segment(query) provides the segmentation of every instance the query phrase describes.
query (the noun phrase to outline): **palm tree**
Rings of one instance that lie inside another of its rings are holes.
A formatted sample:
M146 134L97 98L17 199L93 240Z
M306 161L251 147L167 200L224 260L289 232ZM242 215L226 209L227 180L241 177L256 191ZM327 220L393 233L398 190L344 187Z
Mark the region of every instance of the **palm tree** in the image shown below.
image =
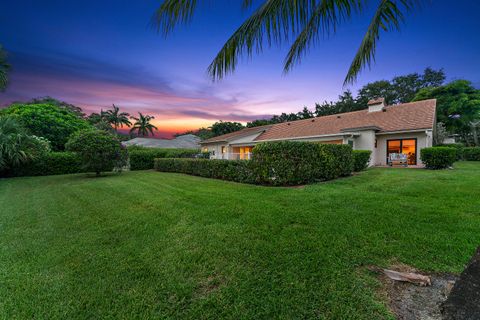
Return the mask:
M112 109L108 110L104 112L102 109L101 113L101 117L104 119L114 127L115 131L117 131L118 127L122 127L122 129L124 125L128 127L129 127L133 124L129 121L129 118L130 114L125 112L120 112L118 107L113 104L112 105Z
M143 137L148 136L150 132L152 136L154 135L153 130L158 130L157 127L150 123L150 121L155 118L153 116L145 115L139 112L139 116L138 118L134 117L131 117L135 122L130 130L130 134L136 131L138 136L142 136Z
M264 0L248 19L239 27L227 41L207 69L212 79L221 79L227 74L234 71L240 57L244 55L250 57L255 53L261 52L264 46L281 45L284 41L294 40L284 62L284 71L288 72L320 39L326 38L335 33L341 23L344 23L354 15L365 10L372 0ZM380 35L380 31L386 31L398 30L404 18L404 13L412 10L423 0L379 0L378 5L345 78L344 84L354 82L360 71L366 66L370 67L371 63L375 58L376 45ZM152 20L158 31L168 35L177 24L185 24L191 20L198 3L203 1L191 0L163 0ZM242 6L247 9L254 4L254 0L242 0Z
M10 66L7 62L7 54L3 49L1 45L0 46L0 91L1 91L5 90L6 86L7 86L8 82L7 74L10 68Z
M19 123L15 117L11 116L0 116L0 171L4 169L24 163L36 158L41 153L46 150L48 143L41 141L46 141L33 136L29 136L23 126Z

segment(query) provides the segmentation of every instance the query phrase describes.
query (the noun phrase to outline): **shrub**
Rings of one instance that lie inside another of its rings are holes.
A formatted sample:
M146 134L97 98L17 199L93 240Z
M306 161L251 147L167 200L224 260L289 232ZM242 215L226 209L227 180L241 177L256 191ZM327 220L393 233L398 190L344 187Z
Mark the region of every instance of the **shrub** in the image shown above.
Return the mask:
M255 177L252 168L252 162L243 160L193 159L167 158L158 158L154 160L156 170L164 172L173 172L194 175L204 177L220 179L245 183L255 183Z
M364 170L367 168L370 160L371 154L372 152L369 150L353 150L354 171L357 172Z
M442 169L446 168L451 167L456 160L456 149L449 147L430 147L421 149L421 159L422 161L428 169Z
M352 148L348 145L321 144L306 142L284 141L272 142L257 144L253 150L253 160L256 177L258 182L263 184L282 185L295 185L307 183L319 180L329 180L342 176L346 176L351 174L353 167Z
M88 172L95 172L98 177L101 172L108 171L115 169L121 170L126 161L126 148L122 146L120 142L116 137L109 133L101 130L93 130L91 129L78 132L71 137L66 145L66 149L69 151L76 152L80 157L82 161L82 167Z
M467 147L463 149L463 158L468 161L480 161L480 147Z
M272 142L259 144L253 150L253 159L249 161L243 160L232 161L228 160L186 159L155 159L155 169L161 171L185 173L195 175L247 183L255 183L269 185L297 185L319 180L327 180L352 174L353 165L352 148L347 145L325 145L306 142L295 142L286 141L282 142Z
M457 160L461 160L463 159L464 149L465 148L464 144L460 143L453 143L449 144L442 144L437 146L446 147L450 147L455 149L456 151L456 158Z
M19 166L42 156L50 151L50 144L48 140L35 136L28 135L27 132L20 122L13 116L0 116L0 170L5 171L12 167Z
M176 149L154 148L143 148L133 147L135 148L128 147L129 153L130 166L130 170L146 170L154 168L154 159L159 158L194 158L198 153L199 155L199 150L195 149Z
M68 174L84 172L81 159L76 153L68 152L51 152L43 155L38 158L20 166L16 166L0 173L0 176L4 177L25 176L42 176L49 175Z

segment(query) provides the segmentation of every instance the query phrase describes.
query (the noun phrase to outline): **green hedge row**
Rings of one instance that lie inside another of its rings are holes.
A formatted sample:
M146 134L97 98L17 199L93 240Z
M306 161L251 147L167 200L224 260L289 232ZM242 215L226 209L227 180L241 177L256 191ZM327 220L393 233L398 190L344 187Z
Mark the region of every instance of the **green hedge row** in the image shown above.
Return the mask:
M164 172L169 172L182 173L209 178L213 178L244 183L256 183L255 175L253 169L252 162L243 160L196 159L164 158L155 159L155 169Z
M464 160L471 161L480 161L480 147L465 147L463 150L463 156Z
M427 169L444 169L452 166L455 161L456 161L457 157L457 152L455 148L447 147L430 147L421 149L421 159Z
M40 158L17 167L12 168L6 171L0 172L0 177L39 176L51 175L66 174L85 172L83 168L81 158L76 153L68 152L51 152Z
M199 150L195 149L176 149L154 148L130 148L129 146L128 150L129 152L130 170L146 170L154 168L154 159L159 158L193 158L199 154Z
M332 145L303 142L282 141L258 144L253 150L253 156L251 161L240 160L236 161L223 160L189 159L155 159L155 169L159 171L183 173L246 183L252 183L268 185L296 185L319 181L329 180L350 175L353 170L354 164L352 149L349 145Z
M480 147L466 147L461 143L454 143L452 144L447 144L441 145L439 146L446 147L450 147L455 149L456 151L456 159L458 160L475 161L480 161Z
M320 180L330 180L342 176L350 175L353 169L353 161L352 150L349 145L321 144L307 142L281 141L279 142L273 142L261 143L255 146L253 150L253 155L252 162L257 181L262 184L281 185L298 185Z
M353 171L358 172L364 170L368 167L372 151L368 150L353 150L353 156L354 166Z

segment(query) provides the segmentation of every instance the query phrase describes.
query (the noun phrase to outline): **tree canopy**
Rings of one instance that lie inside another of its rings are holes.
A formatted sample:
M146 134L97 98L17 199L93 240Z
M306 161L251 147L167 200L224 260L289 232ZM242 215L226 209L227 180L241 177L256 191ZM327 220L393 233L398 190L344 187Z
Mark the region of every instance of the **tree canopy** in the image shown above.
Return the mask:
M414 101L437 98L437 121L445 124L446 130L450 133L454 133L459 134L464 141L470 144L479 144L474 142L478 137L473 135L477 126L480 125L480 91L472 86L471 82L464 80L458 80L442 86L430 88L425 88L419 91L414 98Z
M91 127L85 119L81 118L78 114L68 108L64 108L53 104L13 104L8 107L0 111L0 115L15 115L18 120L23 124L30 134L48 139L51 142L52 150L63 150L66 142L71 134L79 130Z

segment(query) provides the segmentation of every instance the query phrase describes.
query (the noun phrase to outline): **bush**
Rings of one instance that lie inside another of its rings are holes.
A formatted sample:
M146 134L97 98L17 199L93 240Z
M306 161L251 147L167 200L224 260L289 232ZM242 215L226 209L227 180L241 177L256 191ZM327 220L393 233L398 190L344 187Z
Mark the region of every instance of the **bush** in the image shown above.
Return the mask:
M456 158L457 160L461 160L463 159L464 149L465 148L464 144L460 143L453 143L449 144L442 144L437 146L446 147L450 147L455 149L456 151Z
M480 161L480 147L467 147L463 149L463 158L468 161Z
M351 175L353 168L352 148L348 145L321 144L306 142L284 141L279 142L273 142L261 143L255 146L253 150L253 166L256 176L258 182L262 184L281 185L295 185L307 183L319 180L328 180L343 176Z
M353 150L354 171L357 172L364 170L367 168L370 160L371 154L372 152L369 150Z
M76 153L68 152L51 152L45 154L38 158L20 166L13 167L0 173L0 177L29 176L42 176L49 175L68 174L85 172L82 168L82 162L80 157Z
M154 160L156 170L164 172L173 172L194 175L204 177L220 179L245 183L255 183L255 177L252 168L252 162L243 160L193 159L165 158L158 158Z
M154 159L159 158L193 158L200 153L198 149L176 149L154 148L143 148L133 147L135 148L128 147L129 153L130 166L130 170L146 170L154 168Z
M126 148L122 146L119 140L113 135L107 132L100 130L94 130L90 129L75 133L69 140L65 147L69 151L76 152L80 157L82 161L82 168L84 168L86 172L95 172L98 177L102 171L111 171L114 169L120 170L126 164Z
M351 174L353 167L352 148L347 145L325 145L306 142L295 142L285 141L283 142L272 142L258 144L253 150L253 157L251 161L241 160L234 161L228 160L186 159L155 159L155 169L160 171L185 173L205 177L215 178L246 183L253 183L269 185L297 185L320 180L327 180Z
M421 149L421 159L422 161L428 169L444 169L452 166L456 159L457 154L455 148L447 147L430 147Z

